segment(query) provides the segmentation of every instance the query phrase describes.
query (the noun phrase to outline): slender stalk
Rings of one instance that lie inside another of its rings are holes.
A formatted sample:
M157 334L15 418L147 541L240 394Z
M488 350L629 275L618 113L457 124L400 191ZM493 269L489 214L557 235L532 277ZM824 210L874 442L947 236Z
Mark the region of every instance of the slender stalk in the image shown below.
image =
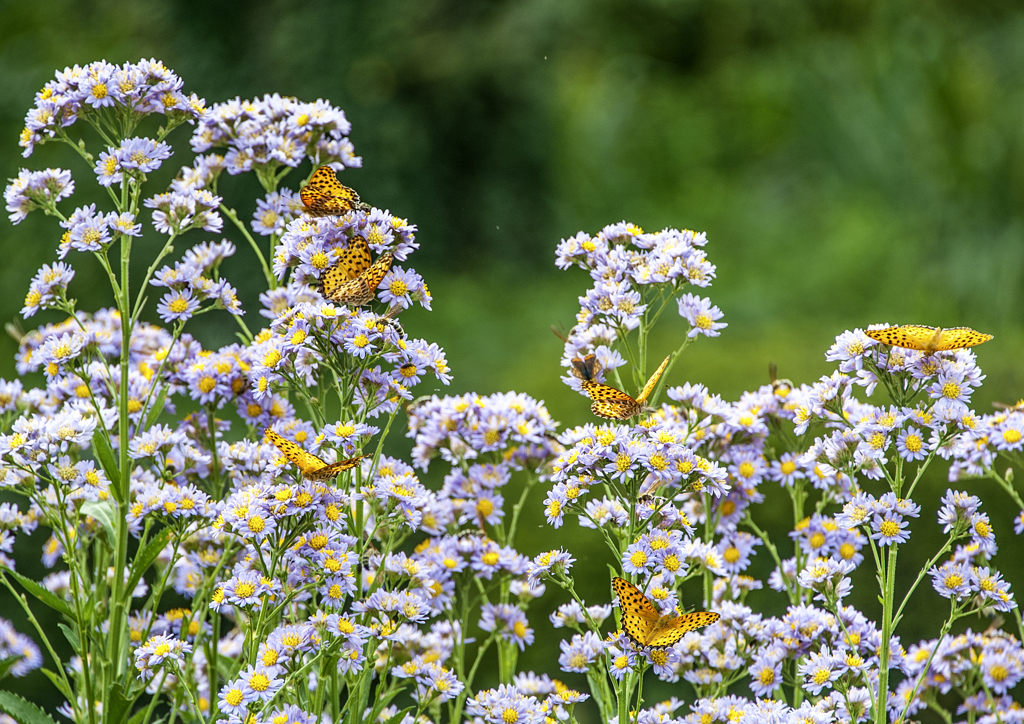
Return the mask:
M128 404L129 400L129 366L132 326L130 322L129 267L132 237L126 235L121 238L121 261L120 294L117 300L121 321L121 333L120 386L118 403L119 417L119 467L120 478L117 485L112 486L114 498L119 508L114 544L115 556L109 628L110 634L107 651L107 661L113 663L112 680L104 683L104 705L109 704L108 698L113 690L110 686L114 681L124 681L127 662L125 634L127 630L127 592L123 573L127 568L128 522L124 513L127 509L129 498L131 463L128 454L128 445L130 437ZM105 716L112 716L115 707L104 706Z
M886 707L888 699L889 666L891 651L891 639L893 631L893 610L898 544L892 542L887 558L887 566L882 581L882 592L883 606L881 626L881 639L879 651L879 689L874 714L875 724L886 724Z

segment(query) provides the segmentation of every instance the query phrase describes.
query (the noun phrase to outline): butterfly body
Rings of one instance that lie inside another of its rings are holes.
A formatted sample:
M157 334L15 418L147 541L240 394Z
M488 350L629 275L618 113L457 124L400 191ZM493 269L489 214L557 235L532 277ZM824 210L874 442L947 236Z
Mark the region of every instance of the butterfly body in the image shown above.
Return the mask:
M592 400L591 409L594 414L605 418L623 420L639 414L645 409L645 403L667 366L670 356L666 358L648 380L644 387L635 399L624 392L608 385L596 381L592 378L602 369L593 354L583 359L575 358L571 361L572 366L571 373L581 380L581 387Z
M572 358L570 373L582 381L595 381L595 376L599 373L602 368L601 364L597 360L595 354L588 354L584 359Z
M338 181L335 171L329 166L322 166L314 172L306 186L300 190L300 197L308 215L318 217L337 215L341 215L353 210L367 211L370 207L361 200L356 192Z
M971 347L993 339L992 335L979 332L967 327L940 328L922 325L903 325L865 331L865 335L879 342L892 346L922 351L929 355L939 351L947 351Z
M358 465L360 460L367 456L362 455L329 464L319 457L305 450L295 443L283 437L268 427L265 431L265 439L275 445L288 460L297 466L305 478L318 481L329 480L342 472Z
M638 588L624 579L616 577L613 581L613 587L618 597L621 614L620 622L622 630L633 643L641 647L660 648L669 646L680 640L688 632L715 623L721 616L716 612L696 612L680 615L662 615Z

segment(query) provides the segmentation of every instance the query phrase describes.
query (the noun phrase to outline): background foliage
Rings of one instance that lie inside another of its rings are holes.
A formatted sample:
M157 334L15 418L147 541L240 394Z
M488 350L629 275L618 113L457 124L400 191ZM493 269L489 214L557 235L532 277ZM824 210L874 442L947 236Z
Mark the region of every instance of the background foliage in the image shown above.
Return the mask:
M719 278L709 293L731 324L720 339L700 343L677 364L672 383L703 382L729 399L766 381L769 360L798 385L830 370L822 354L839 331L878 322L969 325L997 336L977 352L988 382L975 397L977 410L1024 395L1024 371L1019 364L1024 310L1024 6L1005 0L919 2L740 0L532 0L464 3L417 0L352 2L45 1L0 4L0 169L10 178L22 164L16 139L33 95L57 68L99 60L161 59L208 103L275 92L308 100L327 98L347 111L364 168L342 175L368 202L406 217L420 227L416 266L432 287L435 311L402 316L407 328L444 346L455 375L450 394L517 389L546 400L556 418L569 425L591 420L586 402L558 382L561 344L546 328L559 320L569 326L585 278L553 268L554 245L563 237L625 219L652 231L670 225L706 231ZM34 270L56 258L54 222L35 214L18 227L0 223L0 321L14 321ZM256 308L254 260L241 249L223 268L248 309ZM223 179L224 196L247 219L257 183L248 175ZM210 315L196 329L206 346L225 344L235 332L227 315ZM68 165L76 175L92 174L55 144L39 148L30 166ZM73 292L86 310L102 305L84 283L90 272L83 254ZM539 645L524 656L523 666L550 670L557 652ZM13 377L13 340L0 339L0 376ZM904 641L935 635L935 625L908 620ZM586 542L573 523L559 538ZM595 603L610 596L597 582L589 593ZM1009 531L1007 520L990 507L997 530ZM937 474L930 485L935 503L945 481ZM557 544L539 537L536 550Z

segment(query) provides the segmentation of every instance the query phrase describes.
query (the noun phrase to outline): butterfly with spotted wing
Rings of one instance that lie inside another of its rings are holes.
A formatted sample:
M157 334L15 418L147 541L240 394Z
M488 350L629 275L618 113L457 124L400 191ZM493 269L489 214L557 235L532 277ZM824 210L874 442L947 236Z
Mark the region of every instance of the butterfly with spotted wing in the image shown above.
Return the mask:
M719 613L702 611L679 615L672 614L662 615L644 594L634 585L622 578L614 577L613 586L618 598L621 613L620 624L627 637L635 644L642 647L661 648L669 646L680 640L688 632L715 623L720 617Z
M596 381L594 377L600 372L601 366L595 355L591 354L582 359L576 358L572 359L570 372L580 380L582 388L592 400L591 408L595 415L610 419L624 420L639 414L645 409L644 404L656 385L668 364L670 356L666 357L657 370L653 373L635 399L619 389Z

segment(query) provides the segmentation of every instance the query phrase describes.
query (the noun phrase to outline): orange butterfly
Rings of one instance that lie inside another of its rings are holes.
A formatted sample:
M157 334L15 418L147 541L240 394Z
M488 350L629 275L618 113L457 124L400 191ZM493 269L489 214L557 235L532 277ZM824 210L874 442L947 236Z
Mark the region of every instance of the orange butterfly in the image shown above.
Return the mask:
M992 340L992 335L981 333L967 327L957 327L945 329L921 325L904 325L864 331L867 336L879 342L892 346L922 351L929 355L937 351L946 351L970 347Z
M663 648L676 643L688 632L714 623L719 620L720 614L712 612L696 612L679 615L672 614L662 615L642 592L635 586L622 578L614 577L613 586L618 597L621 614L620 620L622 629L630 640L635 644L642 647Z
M265 439L275 445L289 461L297 466L305 478L312 480L321 481L330 479L342 472L356 466L367 455L362 455L329 464L316 455L308 452L295 443L283 437L267 427L265 431Z
M644 403L653 390L668 364L670 356L666 358L651 376L641 391L635 399L618 389L594 380L595 375L601 370L601 365L591 353L583 359L575 358L571 360L572 367L570 372L580 380L582 388L593 401L591 407L592 413L605 418L623 420L637 415L644 410Z
M389 252L380 255L374 263L370 265L370 250L364 239L357 236L350 241L348 247L342 251L337 262L323 271L317 284L322 295L331 301L356 306L364 305L373 300L377 288L392 266L394 256Z
M352 189L340 183L337 178L335 171L329 166L322 166L314 172L306 186L300 190L300 197L307 213L311 216L319 217L343 214L353 210L368 211L370 207L361 201L357 193Z

